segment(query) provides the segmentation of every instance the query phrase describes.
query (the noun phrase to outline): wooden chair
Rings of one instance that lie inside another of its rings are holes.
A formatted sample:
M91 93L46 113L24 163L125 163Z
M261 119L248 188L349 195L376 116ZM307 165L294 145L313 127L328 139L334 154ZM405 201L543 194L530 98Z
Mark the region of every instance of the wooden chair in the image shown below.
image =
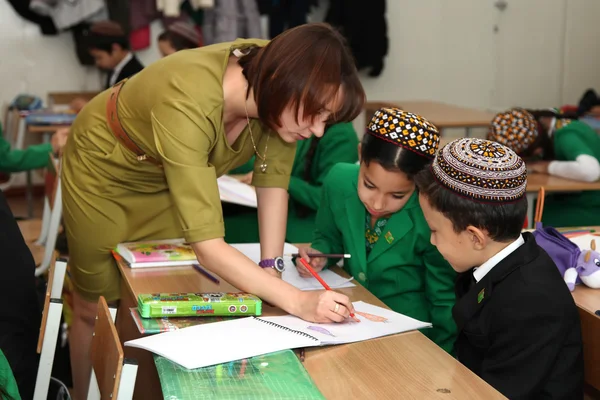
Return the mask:
M124 358L124 353L114 323L116 316L116 309L109 308L104 297L100 296L91 348L92 370L87 400L131 400L133 395L138 366L136 361Z
M61 297L67 264L65 259L60 259L52 263L49 273L45 299L44 308L37 350L40 355L40 359L33 400L46 400L49 388L53 363L57 340L60 329L60 324L63 305Z
M541 187L538 192L538 194L535 211L534 216L534 228L537 223L542 221L542 218L544 206L545 192L545 188Z

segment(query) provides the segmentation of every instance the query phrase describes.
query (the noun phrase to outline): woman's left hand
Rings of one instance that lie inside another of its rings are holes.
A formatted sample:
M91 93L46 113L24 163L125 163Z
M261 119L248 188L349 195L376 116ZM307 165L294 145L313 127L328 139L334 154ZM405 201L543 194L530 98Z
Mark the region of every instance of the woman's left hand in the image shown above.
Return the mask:
M534 162L528 162L527 165L527 169L531 172L535 173L548 174L548 167L550 163L549 161L538 161Z

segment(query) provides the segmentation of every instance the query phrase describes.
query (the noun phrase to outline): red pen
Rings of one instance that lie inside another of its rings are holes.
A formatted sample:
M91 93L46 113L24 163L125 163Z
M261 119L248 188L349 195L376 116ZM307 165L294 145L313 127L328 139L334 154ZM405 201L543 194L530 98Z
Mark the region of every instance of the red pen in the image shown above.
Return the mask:
M326 290L332 290L329 286L318 274L303 258L299 258L299 260L302 264L321 284ZM350 317L354 319L355 321L360 322L360 320L356 318L354 313L350 313Z

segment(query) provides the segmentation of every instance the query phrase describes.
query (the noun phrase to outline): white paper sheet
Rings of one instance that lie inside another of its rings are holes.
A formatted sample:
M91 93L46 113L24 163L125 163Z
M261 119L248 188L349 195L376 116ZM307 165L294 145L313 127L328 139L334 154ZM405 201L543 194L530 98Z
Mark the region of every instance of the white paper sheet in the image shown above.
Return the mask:
M304 278L300 276L295 266L290 258L285 257L285 269L282 275L283 280L303 291L314 290L324 290L323 286L314 277ZM319 273L320 277L333 289L352 287L357 286L351 282L354 278L345 278L329 270L324 270ZM261 257L260 252L260 245L255 242L250 244L232 244L232 246L240 251L256 263L260 262ZM290 254L297 253L298 249L293 245L286 243L284 246L284 254Z
M257 208L257 200L255 188L250 185L241 182L234 178L225 175L217 179L221 202L225 202L232 203L254 208Z
M591 234L587 234L585 235L577 236L569 239L573 242L582 250L589 250L591 247L591 241L594 240L596 241L596 249L600 251L600 236L596 236Z
M355 316L362 322L356 322L350 318L342 323L318 324L308 322L291 315L260 318L295 330L304 332L319 339L321 345L350 343L372 339L393 334L431 327L431 323L420 321L384 308L376 306L361 301L353 303L356 312ZM367 313L369 318L359 313ZM378 321L385 318L386 322Z

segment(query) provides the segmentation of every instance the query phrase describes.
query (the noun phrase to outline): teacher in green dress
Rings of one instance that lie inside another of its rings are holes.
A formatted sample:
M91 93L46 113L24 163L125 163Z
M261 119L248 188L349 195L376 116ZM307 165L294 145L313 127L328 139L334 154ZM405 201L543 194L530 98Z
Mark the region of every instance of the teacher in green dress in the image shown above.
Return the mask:
M308 24L289 30L269 42L255 39L242 40L178 52L152 64L131 78L98 95L81 111L73 125L63 160L62 179L65 224L70 254L70 266L75 290L71 336L71 356L76 398L81 399L89 381L89 351L98 296L114 301L120 298L120 274L109 252L120 242L184 237L192 246L201 264L241 290L252 293L290 313L306 320L321 322L342 322L354 308L347 296L332 291L302 292L281 280L276 267L282 255L286 228L288 187L297 141L322 135L327 124L352 120L362 111L364 92L357 75L353 59L340 34L326 24ZM247 162L254 154L256 158L252 183L257 189L262 261L260 267L224 241L224 229L217 177Z

